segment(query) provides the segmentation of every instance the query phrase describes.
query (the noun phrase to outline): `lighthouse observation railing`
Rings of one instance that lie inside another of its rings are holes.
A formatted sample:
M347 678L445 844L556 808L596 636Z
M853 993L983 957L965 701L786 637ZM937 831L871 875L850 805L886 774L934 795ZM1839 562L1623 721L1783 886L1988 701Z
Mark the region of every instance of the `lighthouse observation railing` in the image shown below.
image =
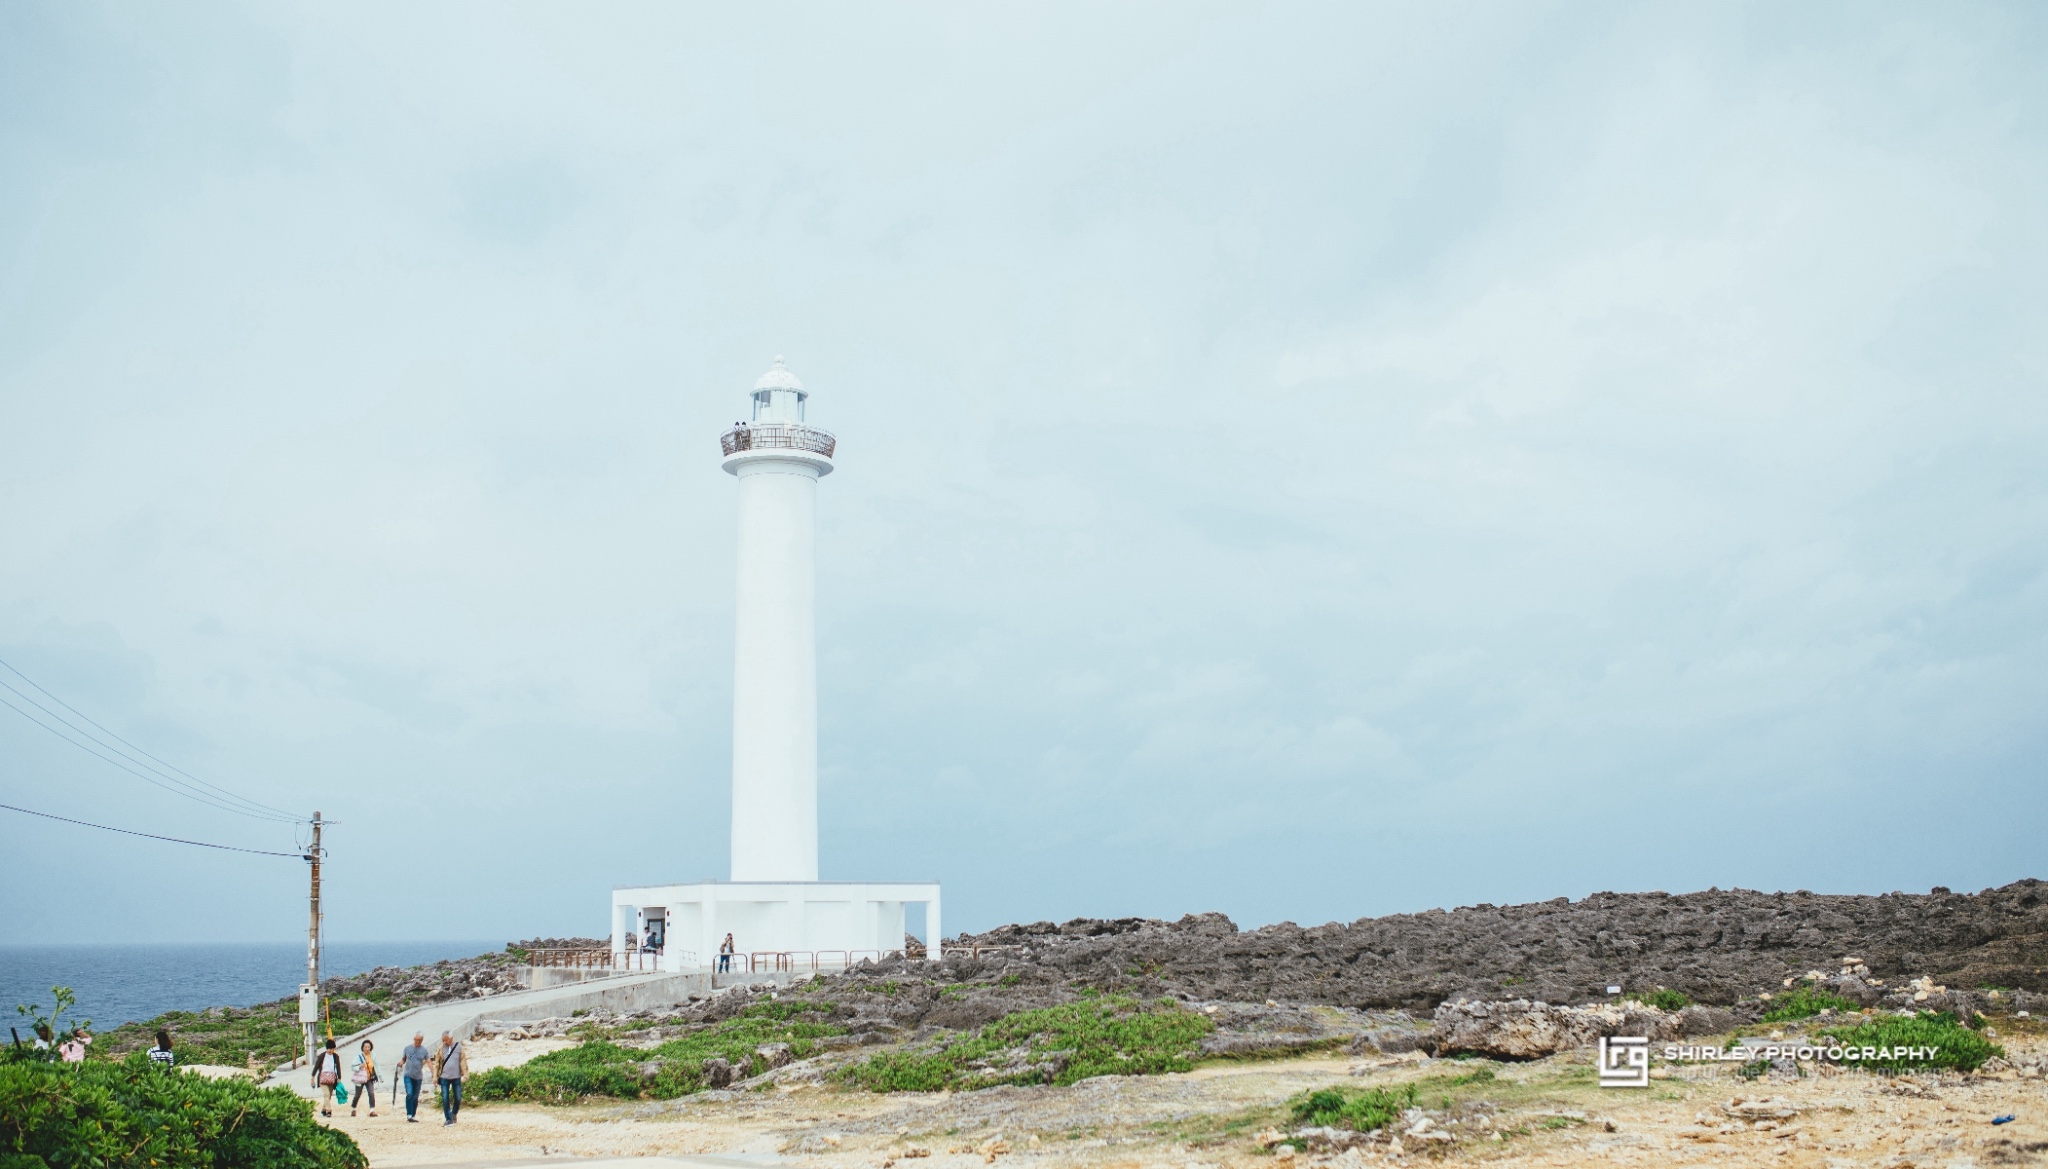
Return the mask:
M772 450L782 449L808 451L832 457L836 447L836 439L830 432L803 425L775 423L742 424L727 432L721 438L722 451L727 456L747 451Z

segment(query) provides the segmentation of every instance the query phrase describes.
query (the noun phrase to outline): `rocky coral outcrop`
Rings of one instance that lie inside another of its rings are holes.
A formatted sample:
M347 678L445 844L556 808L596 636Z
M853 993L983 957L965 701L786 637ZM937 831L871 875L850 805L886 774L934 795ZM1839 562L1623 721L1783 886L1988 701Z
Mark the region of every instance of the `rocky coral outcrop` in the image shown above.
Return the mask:
M1433 1041L1439 1054L1473 1054L1503 1060L1529 1060L1590 1046L1600 1038L1619 1035L1644 1036L1654 1041L1678 1038L1681 1032L1679 1015L1633 1004L1573 1007L1526 1000L1495 1002L1468 1000L1441 1004L1433 1015Z
M1223 914L1190 915L1174 923L1140 918L1012 925L956 940L981 956L948 960L948 966L1010 960L1063 981L1215 1000L1325 1003L1365 1008L1431 1008L1458 997L1579 1002L1604 998L1606 986L1676 989L1703 1003L1727 1005L1810 971L1839 972L1843 958L1856 958L1848 976L1889 1003L1904 980L1924 974L1947 987L2001 986L2036 994L2048 993L2048 892L2037 879L1979 892L1859 896L1712 890L1684 895L1610 893L1515 906L1480 905L1304 928L1288 923L1242 932Z
M394 1009L422 1002L438 1002L480 997L521 989L518 961L509 953L495 953L413 967L378 967L362 974L321 980L322 994L330 998L349 999L361 1003L364 1009Z

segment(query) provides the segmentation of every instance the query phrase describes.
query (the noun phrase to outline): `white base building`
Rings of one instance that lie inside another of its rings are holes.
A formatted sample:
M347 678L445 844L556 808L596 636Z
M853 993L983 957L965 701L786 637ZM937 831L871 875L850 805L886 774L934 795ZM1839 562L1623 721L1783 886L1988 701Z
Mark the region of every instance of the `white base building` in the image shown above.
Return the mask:
M610 917L614 960L624 962L630 935L642 952L631 964L677 971L715 967L722 941L732 935L736 970L793 970L841 967L905 949L905 904L925 904L928 946L936 953L942 935L938 884L819 882L817 856L817 729L815 627L815 519L818 481L835 469L836 437L805 422L807 391L779 358L752 392L752 416L722 436L722 468L738 479L739 498L730 881L614 889ZM651 932L658 951L653 963L643 953Z
M940 937L940 886L936 883L779 882L707 882L691 884L616 888L612 895L612 949L623 960L628 932L644 941L651 926L661 953L636 965L680 972L715 967L723 938L733 936L736 958L729 964L734 971L832 970L904 950L906 904L924 904L928 937Z

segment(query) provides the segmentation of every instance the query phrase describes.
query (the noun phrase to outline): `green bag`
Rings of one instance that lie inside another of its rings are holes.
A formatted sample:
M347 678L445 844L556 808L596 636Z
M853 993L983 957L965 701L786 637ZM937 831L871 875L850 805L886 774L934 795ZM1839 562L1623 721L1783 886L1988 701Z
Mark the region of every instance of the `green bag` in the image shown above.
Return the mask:
M348 1101L348 1092L346 1086L340 1083L334 1084L335 1099L338 1104L346 1104Z

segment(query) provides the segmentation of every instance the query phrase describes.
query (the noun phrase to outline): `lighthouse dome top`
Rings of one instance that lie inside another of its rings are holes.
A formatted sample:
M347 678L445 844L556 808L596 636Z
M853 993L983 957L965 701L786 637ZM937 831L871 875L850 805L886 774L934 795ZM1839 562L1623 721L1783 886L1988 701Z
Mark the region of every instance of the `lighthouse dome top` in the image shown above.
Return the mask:
M782 390L804 393L802 382L786 367L783 356L777 355L774 360L773 367L758 380L755 385L756 392Z

